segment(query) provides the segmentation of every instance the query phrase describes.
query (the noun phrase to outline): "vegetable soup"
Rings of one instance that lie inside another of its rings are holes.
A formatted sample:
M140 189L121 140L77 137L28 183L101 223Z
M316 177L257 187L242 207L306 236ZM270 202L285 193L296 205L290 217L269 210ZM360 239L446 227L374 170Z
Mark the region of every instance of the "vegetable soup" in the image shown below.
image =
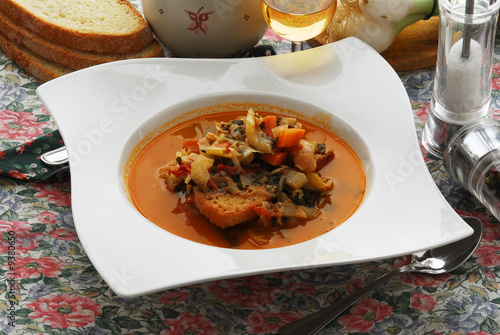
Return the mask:
M366 180L364 168L356 153L341 139L317 126L299 119L258 111L249 110L213 114L180 124L162 133L143 148L132 163L128 176L129 195L137 209L151 222L173 234L196 242L219 247L246 249L274 248L292 245L312 239L334 229L350 217L361 203L365 190Z

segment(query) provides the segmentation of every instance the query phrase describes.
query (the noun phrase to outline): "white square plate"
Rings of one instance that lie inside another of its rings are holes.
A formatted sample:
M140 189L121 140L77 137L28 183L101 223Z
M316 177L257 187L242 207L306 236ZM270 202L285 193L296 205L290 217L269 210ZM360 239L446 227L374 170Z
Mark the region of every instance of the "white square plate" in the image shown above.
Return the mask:
M98 272L118 295L129 297L203 281L268 272L311 267L329 266L395 257L457 241L471 234L472 230L452 209L439 192L426 167L418 144L409 99L397 75L379 54L357 39L349 38L329 45L292 54L250 59L145 59L114 62L75 72L40 86L37 92L58 125L70 155L73 217L81 243ZM317 114L326 116L325 124L329 125L359 153L367 173L366 194L360 208L341 226L315 239L289 247L264 250L233 250L198 244L176 236L159 228L140 215L130 203L124 191L123 176L125 163L133 147L145 136L162 123L188 111L225 102L268 104L291 109L310 116Z

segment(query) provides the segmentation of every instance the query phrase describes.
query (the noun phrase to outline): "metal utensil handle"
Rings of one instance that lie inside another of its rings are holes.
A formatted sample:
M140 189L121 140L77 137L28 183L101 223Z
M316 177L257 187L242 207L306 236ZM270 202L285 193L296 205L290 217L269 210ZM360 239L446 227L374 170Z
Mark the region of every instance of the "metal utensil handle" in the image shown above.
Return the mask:
M311 335L315 334L344 311L359 300L366 294L378 286L384 283L396 275L404 272L408 272L408 268L404 266L383 275L377 279L365 285L358 291L347 297L336 304L334 304L322 310L284 326L281 328L279 334L284 335L295 335L299 334L304 335Z
M52 150L43 154L41 157L42 162L48 165L55 166L62 165L68 163L69 160L68 153L65 146L62 146L62 147Z

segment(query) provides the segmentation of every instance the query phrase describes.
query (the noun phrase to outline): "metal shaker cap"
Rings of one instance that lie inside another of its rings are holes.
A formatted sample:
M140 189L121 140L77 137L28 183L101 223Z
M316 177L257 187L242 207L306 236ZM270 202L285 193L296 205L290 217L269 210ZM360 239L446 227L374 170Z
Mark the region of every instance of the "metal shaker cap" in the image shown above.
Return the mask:
M470 189L469 181L471 173L479 162L491 152L500 150L500 120L489 118L485 118L476 121L459 129L449 141L445 149L443 156L445 168L452 177L462 184L466 188Z

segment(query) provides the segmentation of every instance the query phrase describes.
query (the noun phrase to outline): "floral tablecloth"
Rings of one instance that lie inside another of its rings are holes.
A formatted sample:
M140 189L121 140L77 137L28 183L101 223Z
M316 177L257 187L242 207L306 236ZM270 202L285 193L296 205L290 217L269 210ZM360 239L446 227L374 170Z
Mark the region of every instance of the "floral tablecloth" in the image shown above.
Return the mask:
M61 145L61 140L51 116L38 99L34 90L40 84L0 52L0 334L268 334L276 334L280 327L341 299L374 278L408 261L404 258L326 268L281 272L195 284L141 297L127 299L116 296L99 276L89 260L76 234L71 211L71 186L66 168L50 170L37 161L41 153ZM469 193L455 183L444 170L442 161L424 153L430 172L441 192L460 215L477 217L484 223L484 237L474 256L455 272L436 276L405 274L373 292L326 327L320 334L500 334L500 224ZM412 103L417 135L421 135L431 95L434 68L399 74ZM500 109L500 63L498 54L495 58L493 104L496 116ZM289 45L268 31L262 43L270 45L279 53L288 52Z

